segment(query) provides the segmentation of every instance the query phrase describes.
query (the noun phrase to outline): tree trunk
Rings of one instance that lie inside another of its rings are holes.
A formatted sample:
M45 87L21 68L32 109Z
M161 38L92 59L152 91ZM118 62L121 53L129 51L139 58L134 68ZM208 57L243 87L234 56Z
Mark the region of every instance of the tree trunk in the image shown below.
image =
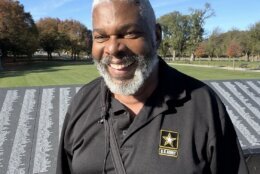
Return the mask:
M172 55L172 60L175 61L176 57L176 52L173 48Z
M247 53L246 52L245 57L247 62L249 62L249 54Z
M192 53L190 59L190 60L192 63L195 59L194 53Z
M233 70L235 70L235 57L233 57Z
M52 58L52 52L47 52L48 56L48 60L51 60Z
M210 56L208 57L211 62L213 60L213 56L208 55Z

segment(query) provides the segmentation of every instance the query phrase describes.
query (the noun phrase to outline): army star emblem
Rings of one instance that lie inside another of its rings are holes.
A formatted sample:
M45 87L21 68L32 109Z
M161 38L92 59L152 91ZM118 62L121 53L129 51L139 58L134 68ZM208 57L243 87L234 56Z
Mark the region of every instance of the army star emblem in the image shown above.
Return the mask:
M171 137L171 133L168 133L168 136L163 136L163 138L165 141L164 146L169 145L172 147L173 147L173 141L177 140L176 139L176 138Z
M172 157L178 157L178 151L179 137L179 133L177 132L165 130L161 130L160 133L160 140L159 151L159 155L167 156Z

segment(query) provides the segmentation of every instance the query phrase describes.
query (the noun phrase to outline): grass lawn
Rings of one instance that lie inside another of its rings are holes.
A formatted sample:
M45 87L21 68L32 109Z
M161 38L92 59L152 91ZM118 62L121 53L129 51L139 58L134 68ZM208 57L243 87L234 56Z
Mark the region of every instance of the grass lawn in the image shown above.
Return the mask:
M64 85L79 84L84 84L90 81L99 76L95 66L91 64L87 64L83 62L56 62L43 62L30 64L16 67L11 70L5 71L0 71L0 87L11 87L34 86ZM235 79L260 79L260 72L237 71L217 69L215 68L193 67L189 66L171 65L180 71L192 76L201 80L212 80Z
M195 61L191 62L189 60L183 61L185 60L170 61L170 63L187 64L205 65L211 66L224 67L233 67L233 63L232 59L220 60L214 60L210 61L204 58L200 59L202 60L198 60L196 59ZM242 60L236 60L234 63L235 68L239 68L256 69L260 69L260 61L249 62Z
M203 80L230 80L237 79L235 80L242 79L260 79L260 72L243 71L233 70L227 70L218 68L200 67L189 66L177 65L172 65L173 67L182 72L198 79Z

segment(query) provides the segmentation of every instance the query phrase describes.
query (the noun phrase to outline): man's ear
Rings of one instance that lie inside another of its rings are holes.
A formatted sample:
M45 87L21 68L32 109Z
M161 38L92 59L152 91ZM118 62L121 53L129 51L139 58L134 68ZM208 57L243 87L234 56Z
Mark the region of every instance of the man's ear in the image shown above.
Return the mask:
M161 25L157 23L156 26L156 48L158 49L162 40L162 32Z

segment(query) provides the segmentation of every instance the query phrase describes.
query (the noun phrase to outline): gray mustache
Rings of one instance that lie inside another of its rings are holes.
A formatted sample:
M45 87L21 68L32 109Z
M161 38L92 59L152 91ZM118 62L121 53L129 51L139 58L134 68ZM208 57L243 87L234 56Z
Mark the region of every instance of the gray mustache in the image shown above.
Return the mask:
M138 56L125 56L121 58L120 58L123 64L126 64L131 63L137 61L139 62L140 61L140 57ZM103 57L100 62L101 63L105 65L108 65L112 63L112 61L113 57L111 56L105 56L107 57Z

